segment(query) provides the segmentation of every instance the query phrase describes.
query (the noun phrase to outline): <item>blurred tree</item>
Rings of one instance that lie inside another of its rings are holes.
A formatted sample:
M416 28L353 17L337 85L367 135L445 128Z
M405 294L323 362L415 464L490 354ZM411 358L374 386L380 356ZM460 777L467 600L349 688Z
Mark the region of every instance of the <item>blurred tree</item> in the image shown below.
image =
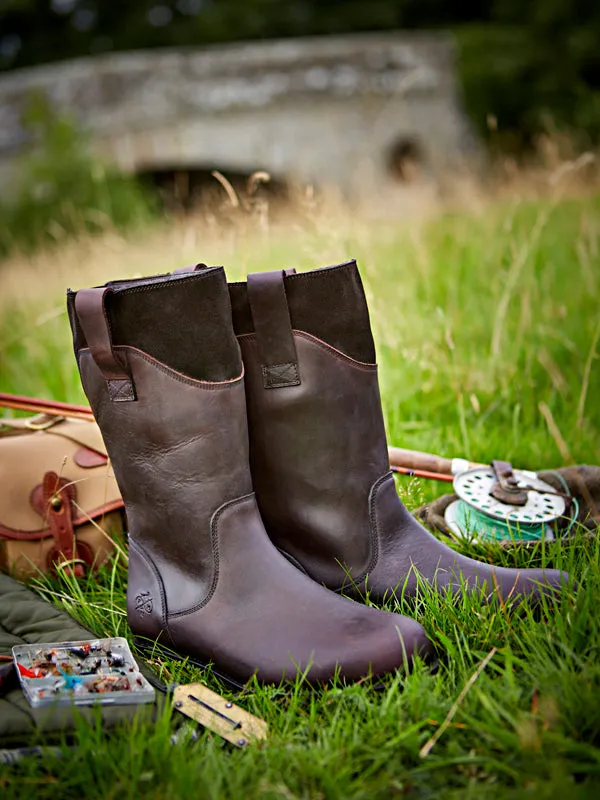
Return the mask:
M493 136L504 150L509 142L517 151L532 146L541 132L565 129L578 140L577 144L584 146L600 141L600 4L579 0L530 0L526 3L516 0L495 0L492 7L492 25L484 27L478 26L457 30L462 53L463 88L470 112L480 127L484 127L490 114L499 125L500 135Z
M497 118L501 129L512 134L519 146L530 144L552 119L557 125L585 131L591 141L600 139L600 3L581 0L464 0L458 4L442 0L119 0L118 4L93 0L0 0L0 69L9 69L106 51L161 47L180 47L252 39L410 28L448 27L456 31L461 49L461 69L467 106L482 131L490 114Z
M458 22L488 19L490 0L465 0L458 9L443 0L291 0L119 0L117 11L113 3L88 0L0 0L0 68L11 68L103 51L165 46L176 46L260 38L379 30L392 28L444 25Z

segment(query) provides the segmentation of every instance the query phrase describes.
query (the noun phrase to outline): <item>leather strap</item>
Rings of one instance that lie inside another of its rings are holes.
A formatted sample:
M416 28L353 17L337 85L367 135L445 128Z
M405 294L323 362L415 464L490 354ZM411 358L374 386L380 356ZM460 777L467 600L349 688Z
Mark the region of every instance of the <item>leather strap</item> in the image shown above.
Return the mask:
M298 361L283 279L284 271L275 271L250 274L247 279L248 297L257 340L258 352L261 362L264 388L271 389L299 385L301 381L298 366Z
M56 401L34 398L18 395L0 392L0 407L10 408L29 411L37 413L57 415L61 417L76 418L89 420L93 420L93 415L89 407Z
M34 507L41 505L38 509L47 521L55 543L49 557L53 563L50 567L57 561L67 562L67 572L77 577L83 577L84 569L80 559L75 538L73 519L73 505L76 495L76 487L66 479L60 478L53 470L44 474L40 493L36 495L34 490L31 500Z
M134 385L130 375L114 350L111 338L110 325L106 310L105 302L107 294L112 290L108 287L79 290L75 297L75 309L88 346L95 363L101 371L106 381L110 400L117 402L135 401L136 397Z

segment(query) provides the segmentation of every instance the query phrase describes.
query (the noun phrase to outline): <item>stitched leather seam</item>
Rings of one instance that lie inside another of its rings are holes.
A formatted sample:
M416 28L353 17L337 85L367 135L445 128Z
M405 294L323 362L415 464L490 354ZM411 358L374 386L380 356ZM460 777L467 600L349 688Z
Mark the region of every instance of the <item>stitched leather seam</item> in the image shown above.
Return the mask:
M136 543L135 540L129 537L129 546L135 550L143 559L154 575L158 583L161 599L161 622L172 644L173 642L168 626L168 607L166 595L163 582L158 569L151 558L146 553L142 546Z
M160 362L150 356L137 348L127 345L118 345L113 349L124 352L130 352L144 359L152 366L158 369L168 376L179 382L201 389L214 390L226 389L242 380L244 376L244 369L243 364L240 375L226 381L214 382L203 381L190 378ZM80 356L84 353L90 353L90 349L87 347L81 349L78 354L78 362Z
M306 280L312 280L323 276L335 271L347 268L352 265L356 266L356 259L351 259L351 260L335 265L328 266L323 268L319 268L305 272L295 273L285 276L290 279L303 278Z
M136 398L134 386L132 381L129 377L128 379L110 379L105 383L107 383L109 399L114 402L118 402L135 401Z
M220 517L225 511L254 497L254 492L251 493L223 504L215 511L211 519L210 529L211 541L213 556L214 570L212 582L206 597L199 603L185 610L176 612L169 615L169 619L175 619L195 612L206 606L213 596L216 590L220 569L218 539L218 525Z
M121 295L139 293L152 290L155 291L165 288L172 288L179 285L179 281L188 279L193 276L206 275L207 271L200 270L196 272L183 273L184 278L177 278L175 282L171 281L159 281L152 283L130 287L118 290L118 287L110 287L114 295ZM217 270L224 271L223 267L211 267L208 271ZM155 276L158 277L171 277L172 273L166 273Z
M352 258L348 261L344 261L340 264L334 264L329 267L321 267L315 270L311 270L307 272L291 272L284 277L288 278L303 278L306 280L310 280L313 278L317 278L322 275L339 269L343 269L352 265L356 266L356 258ZM228 286L246 286L246 281L228 281Z
M265 366L262 366L263 382L265 388L282 388L282 387L299 385L301 381L298 370L298 364L294 362L286 362L288 363Z
M376 510L375 505L378 491L382 484L391 476L393 480L393 473L389 471L376 480L371 489L369 495L369 534L371 554L367 567L358 575L351 578L351 585L357 586L366 579L376 566L379 558L379 535ZM346 577L341 585L332 591L338 593L342 592L348 588L349 584Z
M118 346L114 348L118 350L130 351L136 355L140 356L150 364L175 380L195 387L210 390L226 389L242 380L244 376L244 369L243 364L240 375L224 381L215 382L203 381L190 378L160 362L137 348L129 346Z
M376 505L377 497L379 490L384 483L390 479L393 481L393 474L390 470L380 477L372 486L369 496L369 515L370 523L371 559L367 568L361 577L361 579L374 570L377 564L380 555L379 548L379 542L380 538L377 514Z
M324 341L304 331L293 329L294 334L313 343L333 357L350 366L359 370L371 373L376 373L378 369L377 364L372 364L358 361L338 350ZM256 333L247 333L237 335L237 339L256 339Z
M296 278L311 279L319 277L330 272L346 268L352 265L356 266L356 259L350 259L351 260L342 263L304 272L290 273L285 275L285 278ZM246 281L240 281L228 282L228 286L239 286L246 285Z
M373 364L356 360L337 349L323 340L307 332L299 330L294 330L295 334L312 342L331 355L344 363L348 363L352 367L368 372L377 372L377 364Z

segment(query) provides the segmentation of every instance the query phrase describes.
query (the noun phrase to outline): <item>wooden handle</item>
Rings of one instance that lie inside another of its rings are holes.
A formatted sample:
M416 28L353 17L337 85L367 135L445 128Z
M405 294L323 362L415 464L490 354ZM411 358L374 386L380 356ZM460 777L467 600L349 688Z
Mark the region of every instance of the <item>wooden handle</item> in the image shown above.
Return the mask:
M446 475L452 475L452 460L432 454L400 448L394 447L388 447L390 463L391 466L401 467L413 470L427 471L433 473L440 473Z
M452 480L452 459L444 458L434 454L394 447L389 447L388 452L391 467L404 474L438 480ZM4 393L0 393L0 407L22 410L90 421L95 420L90 407L57 401L51 401ZM476 463L468 466L482 466Z

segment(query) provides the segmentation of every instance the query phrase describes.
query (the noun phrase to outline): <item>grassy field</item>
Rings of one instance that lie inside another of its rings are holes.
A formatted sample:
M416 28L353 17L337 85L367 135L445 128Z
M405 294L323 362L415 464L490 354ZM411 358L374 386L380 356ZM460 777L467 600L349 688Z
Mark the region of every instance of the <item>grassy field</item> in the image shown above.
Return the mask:
M427 220L397 223L317 216L287 227L255 232L252 222L218 232L191 220L153 229L130 240L109 234L0 264L0 390L83 402L64 307L64 289L97 284L113 277L164 271L199 260L225 265L234 280L248 272L287 265L303 269L357 257L365 281L378 348L383 401L390 443L483 461L500 458L531 469L600 461L600 198L511 202L468 213L441 214ZM379 690L365 683L312 690L302 684L273 688L249 686L240 702L269 722L271 734L267 745L240 753L208 733L172 744L173 724L167 711L152 725L123 729L107 737L99 730L80 728L75 747L62 757L0 769L0 793L3 798L177 798L386 798L596 798L600 789L600 544L576 531L573 538L531 551L464 544L464 550L490 562L521 566L549 565L568 569L580 583L544 609L484 607L475 599L456 603L445 597L424 596L416 608L399 601L388 608L417 616L446 655L435 675L420 664L410 676L391 675ZM37 588L101 635L128 634L124 609L126 562L121 556L96 579L78 584L47 582ZM402 478L397 488L410 509L444 491L436 484ZM210 675L175 662L155 661L164 681L213 680Z

